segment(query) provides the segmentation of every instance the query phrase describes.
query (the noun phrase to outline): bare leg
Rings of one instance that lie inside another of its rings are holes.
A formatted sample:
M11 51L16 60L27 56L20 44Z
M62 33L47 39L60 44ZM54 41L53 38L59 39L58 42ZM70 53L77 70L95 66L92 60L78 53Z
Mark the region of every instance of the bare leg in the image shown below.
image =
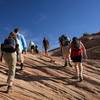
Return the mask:
M79 68L79 73L80 81L84 80L83 79L83 68L82 63L80 63L78 64Z
M2 63L3 53L4 52L1 52L0 62L1 61Z
M64 67L66 67L68 62L68 61L67 57L64 57L64 63L65 61Z
M67 59L68 61L69 66L72 67L70 55L69 55Z
M48 52L46 48L44 48L45 50L45 56L48 56Z
M31 49L31 53L33 54L33 49Z
M75 63L75 66L74 64L75 68L76 74L75 74L78 79L79 75L78 63Z

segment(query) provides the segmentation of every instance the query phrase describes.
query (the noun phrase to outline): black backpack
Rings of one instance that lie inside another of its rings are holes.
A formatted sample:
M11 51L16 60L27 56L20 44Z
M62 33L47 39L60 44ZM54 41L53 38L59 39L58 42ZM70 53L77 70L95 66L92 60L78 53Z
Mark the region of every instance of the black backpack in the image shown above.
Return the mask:
M3 41L5 42L1 44L1 51L7 52L8 53L12 53L16 51L16 41L15 40L11 38L8 38Z
M62 46L65 46L69 44L70 42L70 41L67 36L63 35L62 34L59 38L59 41ZM65 43L62 43L63 42Z

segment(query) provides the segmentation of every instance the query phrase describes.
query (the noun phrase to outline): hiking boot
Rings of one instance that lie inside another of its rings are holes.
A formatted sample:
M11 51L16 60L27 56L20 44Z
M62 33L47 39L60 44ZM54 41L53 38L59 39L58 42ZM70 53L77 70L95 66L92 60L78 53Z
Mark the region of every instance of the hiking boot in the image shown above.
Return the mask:
M6 93L7 92L8 93L12 91L12 86L10 86L8 85Z
M8 78L7 81L8 85L7 83L8 88L7 86L7 91L6 92L8 93L12 91L12 89L13 81L11 81L9 82Z
M83 81L83 76L79 76L79 82Z
M23 70L23 63L21 63L20 66L21 66L21 70Z
M66 61L65 62L64 67L66 67L68 65Z
M68 63L71 68L72 66L72 64L70 63Z
M82 76L78 76L78 79L77 77L78 82L82 82L83 81L83 77Z
M78 76L74 76L70 79L78 79Z

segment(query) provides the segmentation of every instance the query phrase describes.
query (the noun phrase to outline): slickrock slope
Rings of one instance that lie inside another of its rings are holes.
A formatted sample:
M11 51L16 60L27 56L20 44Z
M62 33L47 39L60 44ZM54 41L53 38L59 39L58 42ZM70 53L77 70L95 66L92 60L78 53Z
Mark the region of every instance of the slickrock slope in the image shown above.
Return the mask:
M7 94L6 91L7 86L4 84L6 84L7 74L8 69L6 65L5 64L0 62L0 100L100 100L100 60L88 60L88 62L86 63L84 63L84 80L81 82L73 81L70 79L74 74L74 68L69 67L69 66L65 68L63 66L63 59L59 57L53 57L54 61L55 59L55 64L54 62L50 62L50 59L42 55L38 55L26 54L25 57L25 61L24 65L25 67L23 71L21 71L19 70L19 66L17 66L16 77L14 84L13 89L11 93Z

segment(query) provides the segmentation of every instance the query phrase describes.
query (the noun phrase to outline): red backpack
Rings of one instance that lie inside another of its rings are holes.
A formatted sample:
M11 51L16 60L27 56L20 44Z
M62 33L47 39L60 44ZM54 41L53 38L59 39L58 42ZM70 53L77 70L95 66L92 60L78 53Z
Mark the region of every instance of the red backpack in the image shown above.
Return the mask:
M71 43L71 58L79 56L82 56L83 54L83 50L80 43L76 44Z

